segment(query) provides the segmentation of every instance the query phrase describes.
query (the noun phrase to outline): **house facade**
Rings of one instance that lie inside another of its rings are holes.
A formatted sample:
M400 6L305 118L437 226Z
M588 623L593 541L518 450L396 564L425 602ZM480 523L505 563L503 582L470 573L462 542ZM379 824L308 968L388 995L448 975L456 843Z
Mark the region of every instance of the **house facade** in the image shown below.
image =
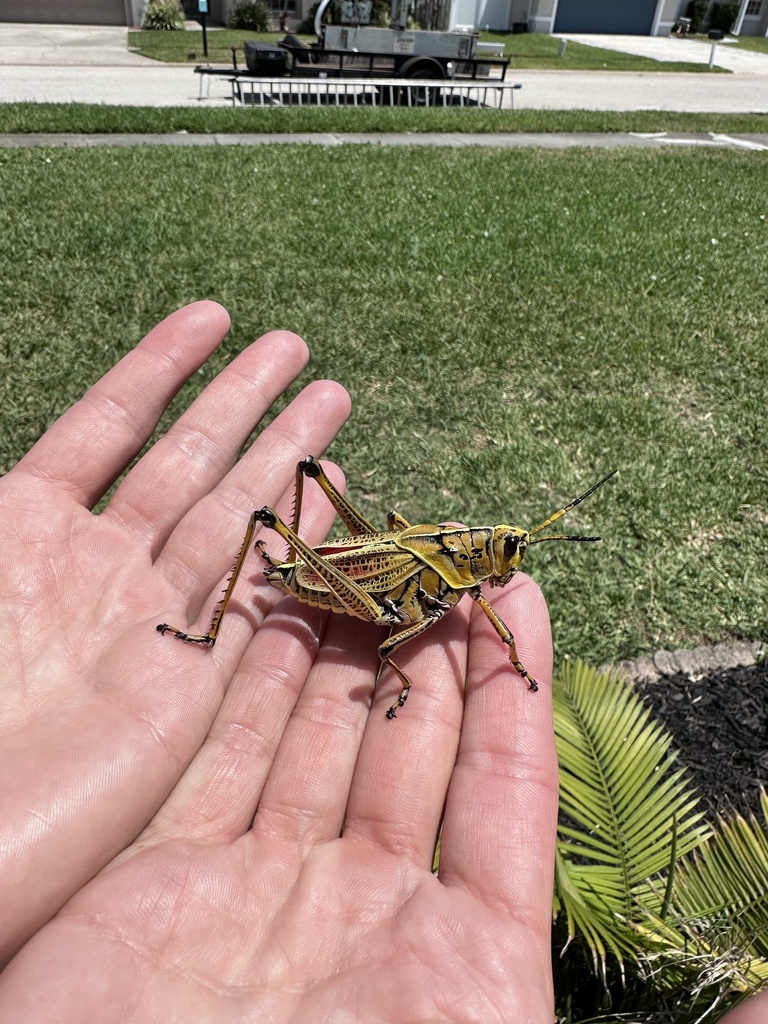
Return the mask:
M453 29L487 29L500 32L527 31L549 33L587 33L653 35L668 35L678 17L685 14L689 0L446 0L449 7L448 25ZM145 0L3 0L0 10L0 21L12 22L140 26ZM768 36L768 0L739 0L739 13L733 30L736 34ZM293 24L306 17L314 0L265 0L276 14L285 11ZM212 23L224 21L237 0L209 0L209 16ZM197 7L196 0L184 0L184 7L190 17L194 17Z
M733 28L734 33L739 35L762 36L768 36L768 0L742 0L738 17Z

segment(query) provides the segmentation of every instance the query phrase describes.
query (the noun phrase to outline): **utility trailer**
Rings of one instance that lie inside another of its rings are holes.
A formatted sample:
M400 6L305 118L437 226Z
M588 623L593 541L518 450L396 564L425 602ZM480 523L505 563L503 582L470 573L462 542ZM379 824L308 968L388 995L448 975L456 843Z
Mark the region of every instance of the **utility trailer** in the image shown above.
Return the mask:
M277 46L245 42L246 68L238 68L233 47L233 69L197 67L198 74L225 77L232 83L232 96L242 100L241 82L245 86L249 81L288 77L331 82L340 79L414 80L425 83L421 89L411 85L403 89L399 101L434 106L440 93L440 82L472 82L489 79L494 68L493 82L504 82L510 60L484 55L478 56L478 33L407 29L410 0L392 0L392 21L389 28L376 27L366 23L371 11L371 0L340 0L336 6L341 12L342 24L323 24L323 15L331 0L320 0L314 23L317 41L309 45L289 33Z
M261 77L280 76L313 77L398 78L437 81L456 78L475 79L489 76L491 67L499 67L498 81L504 81L509 60L475 56L472 47L473 37L462 33L450 33L456 40L445 40L448 33L430 32L401 32L393 39L368 38L367 45L375 45L378 41L392 43L392 49L366 49L366 39L354 39L347 28L340 26L325 26L341 31L327 34L323 45L306 45L294 36L286 36L277 47L247 42L245 48L247 71L236 69L241 76L252 75ZM442 37L430 49L424 36ZM368 32L380 32L395 35L388 29L372 29ZM450 52L439 52L439 43ZM352 45L358 40L363 46ZM333 45L338 38L339 46Z

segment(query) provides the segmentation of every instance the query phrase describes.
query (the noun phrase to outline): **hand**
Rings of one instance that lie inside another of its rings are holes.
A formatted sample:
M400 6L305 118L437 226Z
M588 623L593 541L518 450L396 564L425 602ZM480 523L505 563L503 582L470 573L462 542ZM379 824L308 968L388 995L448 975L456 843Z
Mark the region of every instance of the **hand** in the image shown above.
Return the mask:
M321 452L344 422L349 409L347 394L334 382L311 383L259 437L243 459L236 462L241 447L268 408L306 364L307 346L293 334L274 331L235 358L169 431L137 462L99 516L89 511L142 448L174 394L224 338L230 322L222 307L204 301L185 308L167 319L66 413L0 483L0 908L0 964L138 835L176 786L207 735L239 657L276 595L267 595L228 618L229 637L216 651L189 650L154 631L158 621L209 616L254 504L277 503L292 487L296 461L308 452ZM313 529L327 530L331 517L324 509Z
M519 653L542 686L531 694L506 661L505 652L485 615L467 599L431 632L399 651L399 661L415 681L407 705L392 722L384 716L400 685L387 671L369 713L377 667L376 630L343 616L331 616L322 633L323 617L286 597L268 617L240 660L217 720L176 789L137 842L88 885L19 954L0 979L0 1018L30 1024L54 1018L62 1023L256 1022L518 1022L552 1024L550 931L557 783L551 721L551 652L545 603L532 581L520 574L493 603L517 632ZM169 700L189 676L202 676L211 653L233 666L223 633L213 653L158 636L153 654L161 651ZM445 800L439 878L429 870Z
M466 599L437 628L398 652L398 661L416 683L396 721L384 717L400 686L386 671L374 696L381 633L345 616L325 616L267 588L256 561L250 594L240 584L214 650L184 645L153 630L159 620L204 628L252 506L291 486L295 461L322 446L318 420L341 421L347 401L331 384L312 387L312 415L289 410L232 470L237 444L222 458L215 427L222 400L212 389L253 389L252 376L235 360L227 383L216 382L184 418L177 439L194 423L212 447L169 438L143 459L96 521L84 510L97 488L71 495L70 523L94 522L97 568L79 547L72 587L100 597L84 626L69 589L53 647L63 655L82 650L71 638L94 641L84 665L69 666L55 685L27 670L51 704L45 762L58 768L24 794L31 823L55 815L58 831L32 849L45 870L19 868L17 881L37 908L36 891L54 870L70 870L56 859L58 835L80 856L80 875L103 864L110 839L118 855L25 946L0 977L0 1020L73 1022L262 1021L509 1021L552 1022L550 923L558 776L551 722L551 646L546 608L537 587L523 575L493 595L495 607L516 633L519 655L542 686L534 695L514 672L487 617ZM307 487L302 533L319 538L331 523L327 505ZM194 337L196 319L211 324L212 307L193 307L154 331ZM125 835L149 808L160 810L127 850ZM431 874L433 849L445 807L439 878ZM256 471L276 464L279 478L253 483ZM27 903L9 887L14 905L23 914ZM89 690L76 675L93 666ZM65 556L80 533L69 527ZM228 401L235 418L245 400ZM288 494L276 506L290 516Z

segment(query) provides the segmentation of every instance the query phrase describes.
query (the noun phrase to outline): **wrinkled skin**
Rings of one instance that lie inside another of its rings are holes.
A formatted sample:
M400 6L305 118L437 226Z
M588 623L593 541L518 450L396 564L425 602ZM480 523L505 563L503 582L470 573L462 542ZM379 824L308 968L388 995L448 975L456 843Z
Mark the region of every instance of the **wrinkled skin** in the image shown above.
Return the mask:
M273 332L240 354L129 472L98 517L89 510L141 449L174 393L220 343L228 328L227 314L213 303L197 303L169 317L59 421L0 484L0 643L0 765L0 945L8 965L0 978L0 1019L20 1024L179 1024L472 1021L553 1024L550 929L557 781L551 714L551 647L546 606L536 586L522 574L493 596L494 607L515 632L520 656L542 687L529 693L483 613L465 600L431 634L402 648L401 664L416 681L407 705L392 722L384 714L400 687L388 670L374 691L382 632L345 616L325 616L278 594L265 583L257 557L246 566L215 649L205 650L156 633L159 621L205 628L252 509L268 503L289 519L295 463L329 444L349 413L347 393L332 381L310 383L237 462L242 442L307 361L306 345L288 332ZM307 487L301 534L318 544L334 518L323 496ZM444 812L439 876L431 872L434 844ZM339 487L339 470L325 466Z

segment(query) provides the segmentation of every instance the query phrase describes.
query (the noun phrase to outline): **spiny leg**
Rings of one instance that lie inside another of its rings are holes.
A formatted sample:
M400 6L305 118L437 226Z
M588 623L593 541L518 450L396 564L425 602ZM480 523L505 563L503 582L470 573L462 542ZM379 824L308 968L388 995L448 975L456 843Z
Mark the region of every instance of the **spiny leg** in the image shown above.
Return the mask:
M338 490L325 473L320 464L312 455L298 463L297 470L297 506L292 528L294 533L298 533L300 502L303 475L315 479L327 497L351 535L356 536L378 532L377 528L364 517Z
M501 639L508 647L510 661L522 678L528 682L529 689L534 692L538 690L538 683L528 672L519 660L513 635L509 629L482 594L479 587L470 590L470 595L473 599L483 610Z
M236 560L221 599L215 607L210 627L207 633L202 635L190 634L164 623L160 624L156 627L161 634L170 633L185 642L204 644L209 647L213 647L219 632L222 620L241 571L256 524L256 513L250 517L245 535Z

